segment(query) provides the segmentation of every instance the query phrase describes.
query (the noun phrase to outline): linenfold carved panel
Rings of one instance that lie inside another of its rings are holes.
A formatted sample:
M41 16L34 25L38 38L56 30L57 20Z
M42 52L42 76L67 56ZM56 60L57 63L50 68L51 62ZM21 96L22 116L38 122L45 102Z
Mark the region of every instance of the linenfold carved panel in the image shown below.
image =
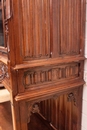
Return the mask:
M52 24L53 28L53 49L54 47L53 54L55 58L57 52L57 55L75 55L79 54L81 50L80 49L80 44L81 40L80 42L81 32L81 13L80 15L81 11L80 9L81 5L81 0L68 0L64 1L60 0L52 0L53 10L53 26Z
M72 63L74 64L60 65L56 66L52 67L53 66L49 67L46 67L42 68L42 67L39 69L28 70L24 72L23 83L25 87L26 88L33 85L41 84L51 82L60 81L62 79L73 78L74 76L74 78L79 76L79 63Z
M24 58L25 59L29 58L32 59L41 58L39 59L44 58L50 57L50 23L49 25L50 21L50 12L49 8L50 4L50 0L43 0L45 1L39 0L21 0L19 1L20 9L19 7L20 13L20 22L22 22L22 26L23 25L22 27L20 23L21 36L20 35L21 39L21 45L22 55Z
M65 1L67 2L60 0L20 0L19 3L20 6L19 11L20 17L19 15L20 22L20 42L21 56L23 59L24 60L30 60L48 58L64 56L79 55L82 51L81 45L81 13L80 6L81 8L81 0L73 0L73 2L70 0Z

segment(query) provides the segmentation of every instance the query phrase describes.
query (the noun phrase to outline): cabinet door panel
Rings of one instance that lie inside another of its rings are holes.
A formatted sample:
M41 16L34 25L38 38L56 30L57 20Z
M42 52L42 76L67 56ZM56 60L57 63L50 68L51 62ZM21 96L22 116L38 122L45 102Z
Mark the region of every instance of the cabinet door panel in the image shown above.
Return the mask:
M20 21L21 19L20 24L21 22L20 27L20 34L22 39L21 40L21 49L22 55L24 58L25 59L30 59L45 58L50 56L50 23L49 25L50 21L50 0L21 0L20 2L19 0L19 5L21 5L20 8Z
M53 27L51 31L52 31L51 34L53 31L53 57L56 57L64 55L76 55L80 54L80 46L81 30L81 1L79 0L60 0L62 1L57 0L53 0L52 3L53 12L52 10L53 20L53 24L51 26Z

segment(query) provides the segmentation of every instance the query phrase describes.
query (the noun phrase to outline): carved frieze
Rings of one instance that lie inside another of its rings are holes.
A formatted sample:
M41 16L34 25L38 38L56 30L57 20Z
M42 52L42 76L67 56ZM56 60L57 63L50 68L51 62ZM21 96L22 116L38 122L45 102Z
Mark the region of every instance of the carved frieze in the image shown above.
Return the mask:
M40 69L38 69L28 70L24 72L23 83L25 87L26 88L30 86L40 84L53 82L57 81L56 82L61 80L64 79L71 78L75 77L74 78L79 76L79 63L72 63L74 64L69 64L63 65L59 66L61 65L56 66L44 67L45 68L40 67Z

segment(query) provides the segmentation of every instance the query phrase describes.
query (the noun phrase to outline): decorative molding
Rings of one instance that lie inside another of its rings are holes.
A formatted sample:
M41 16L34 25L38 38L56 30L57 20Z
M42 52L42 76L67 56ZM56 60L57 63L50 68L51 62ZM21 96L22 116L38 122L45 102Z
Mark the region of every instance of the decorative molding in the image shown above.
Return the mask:
M40 85L38 84L49 83L55 81L60 81L61 79L65 79L74 77L74 78L79 76L79 63L72 63L74 64L69 64L58 66L56 66L52 67L52 66L47 68L47 67L42 68L41 66L40 69L38 69L28 70L24 72L23 81L23 85L24 83L25 88L29 87L33 85L38 85L36 84Z
M9 78L8 69L8 67L4 64L1 62L0 63L0 83L5 77Z

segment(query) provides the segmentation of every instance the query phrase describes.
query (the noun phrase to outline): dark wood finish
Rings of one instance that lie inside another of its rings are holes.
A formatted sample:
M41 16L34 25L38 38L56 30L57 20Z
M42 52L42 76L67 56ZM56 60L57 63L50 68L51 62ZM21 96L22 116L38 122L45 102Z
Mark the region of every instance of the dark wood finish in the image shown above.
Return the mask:
M13 125L13 129L16 130L36 130L36 129L40 130L44 129L64 130L81 130L81 117L82 95L82 91L84 82L83 78L84 54L85 25L86 0L5 0L7 1L2 0L3 27L4 31L4 47L0 47L0 66L1 70L0 75L0 80L6 88L10 91L11 97L11 102ZM37 119L37 122L34 121Z

